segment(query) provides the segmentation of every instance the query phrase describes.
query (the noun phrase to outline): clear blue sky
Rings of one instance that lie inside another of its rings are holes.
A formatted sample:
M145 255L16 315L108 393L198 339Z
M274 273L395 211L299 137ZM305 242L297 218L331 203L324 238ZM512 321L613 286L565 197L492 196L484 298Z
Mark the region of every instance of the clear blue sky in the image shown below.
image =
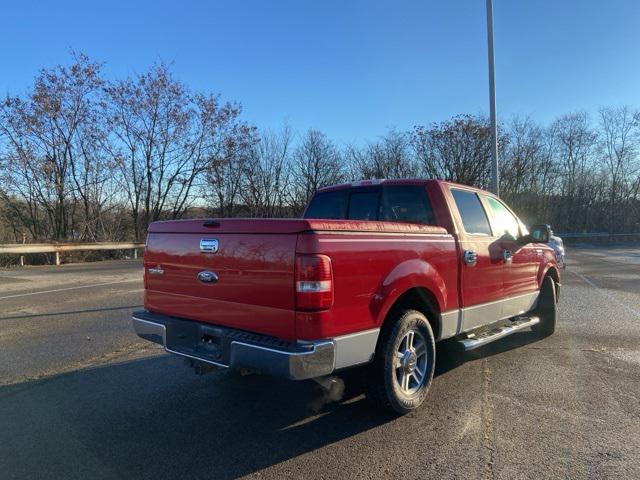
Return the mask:
M483 113L488 111L485 0L394 1L308 0L109 1L95 2L91 0L34 2L26 0L3 3L0 36L0 95L22 93L40 68L70 61L70 48L104 62L107 78L140 72L159 59L172 63L177 77L194 88L221 92L224 98L242 102L246 119L262 127L277 127L285 120L299 132L315 126L339 142L362 142L383 134L388 127L406 129L462 113ZM494 0L498 111L502 119L521 112L545 123L561 113L578 110L596 111L599 106L628 104L640 107L640 0Z

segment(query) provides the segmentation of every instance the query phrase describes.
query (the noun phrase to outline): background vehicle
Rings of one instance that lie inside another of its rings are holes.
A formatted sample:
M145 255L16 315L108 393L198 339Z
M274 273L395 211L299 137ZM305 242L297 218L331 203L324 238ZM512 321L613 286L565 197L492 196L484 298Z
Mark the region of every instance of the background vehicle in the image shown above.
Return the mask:
M554 251L558 265L562 269L566 268L566 263L565 250L562 239L558 236L554 235L553 231L550 231L550 235L548 244Z
M421 405L428 391L434 373L436 341L456 336L464 349L473 349L530 326L542 336L554 333L559 273L553 250L544 244L550 238L547 225L534 226L530 232L498 197L480 190L440 181L401 180L358 182L321 189L311 200L303 219L252 220L227 219L157 222L150 226L145 253L145 310L134 314L134 326L141 337L163 344L168 351L192 359L195 365L209 364L233 368L252 368L293 379L315 378L357 365L369 364L371 396L396 412L405 413Z

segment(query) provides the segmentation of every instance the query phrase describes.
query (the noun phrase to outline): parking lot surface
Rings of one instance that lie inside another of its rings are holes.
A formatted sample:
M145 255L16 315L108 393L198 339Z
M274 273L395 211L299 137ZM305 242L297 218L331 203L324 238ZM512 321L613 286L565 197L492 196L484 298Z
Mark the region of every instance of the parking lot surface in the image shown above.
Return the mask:
M563 274L558 328L552 337L539 341L529 332L521 332L471 353L461 354L449 343L438 344L437 374L426 404L417 412L397 419L373 408L362 394L361 371L355 370L345 375L346 393L342 401L313 409L323 394L314 382L289 382L258 375L243 376L225 371L197 377L180 360L137 338L130 327L130 313L142 305L141 262L129 261L0 270L0 479L65 478L91 479L136 478L161 479L194 478L222 479L239 477L272 478L640 478L640 247L568 247L569 266Z

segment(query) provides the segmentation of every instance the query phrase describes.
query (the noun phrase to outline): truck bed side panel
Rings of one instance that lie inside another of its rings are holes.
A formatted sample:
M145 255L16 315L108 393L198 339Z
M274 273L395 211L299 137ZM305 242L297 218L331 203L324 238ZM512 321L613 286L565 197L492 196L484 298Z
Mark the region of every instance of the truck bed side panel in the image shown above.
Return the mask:
M373 234L319 232L299 235L297 250L301 253L321 253L331 257L335 284L335 303L330 311L315 313L297 312L297 330L299 339L310 339L337 336L379 327L383 319L381 315L390 297L398 296L405 291L395 291L396 286L406 289L423 286L429 282L432 290L439 289L442 293L442 311L452 310L458 307L457 285L458 265L455 240L451 235Z

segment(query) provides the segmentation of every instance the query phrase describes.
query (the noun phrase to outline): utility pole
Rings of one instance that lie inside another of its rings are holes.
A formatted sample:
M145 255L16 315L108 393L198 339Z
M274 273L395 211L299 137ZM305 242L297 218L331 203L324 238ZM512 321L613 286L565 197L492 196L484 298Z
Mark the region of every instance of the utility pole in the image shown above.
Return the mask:
M493 37L493 9L492 0L486 0L487 31L488 53L489 75L490 111L491 130L492 166L491 191L499 196L499 172L498 149L496 109L495 84L494 50Z

